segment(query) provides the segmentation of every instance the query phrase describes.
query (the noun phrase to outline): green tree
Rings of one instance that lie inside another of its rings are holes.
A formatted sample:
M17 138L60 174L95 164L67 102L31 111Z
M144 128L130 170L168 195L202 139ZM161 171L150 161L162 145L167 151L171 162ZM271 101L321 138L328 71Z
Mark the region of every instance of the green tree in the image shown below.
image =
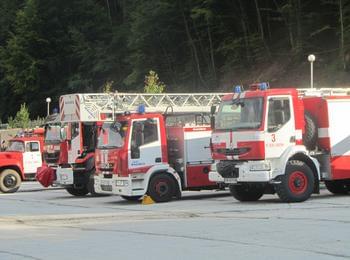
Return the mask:
M154 71L150 70L148 75L145 76L145 81L144 92L147 93L162 93L165 91L166 85L162 82L160 80L158 74Z
M30 125L30 115L25 103L21 105L20 109L16 114L16 116L12 119L10 116L8 120L8 121L10 129L11 128L28 128Z

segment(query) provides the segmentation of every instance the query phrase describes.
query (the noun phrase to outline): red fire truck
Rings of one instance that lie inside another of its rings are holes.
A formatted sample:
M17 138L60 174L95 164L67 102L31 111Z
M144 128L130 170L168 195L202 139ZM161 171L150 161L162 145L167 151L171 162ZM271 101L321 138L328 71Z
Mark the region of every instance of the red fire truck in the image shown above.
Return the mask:
M251 90L243 92L238 91L223 97L215 118L215 129L212 135L212 154L215 161L212 167L213 171L217 171L223 178L225 183L229 184L232 195L240 201L252 201L257 200L265 193L277 193L281 200L285 202L299 202L307 200L313 193L318 193L320 181L324 181L328 190L335 194L347 194L350 189L350 126L346 121L346 116L350 111L350 98L347 94L349 90L341 89L300 90L291 88L281 89L268 89L266 83L253 85Z
M125 200L137 200L147 193L154 201L161 202L168 201L175 197L181 197L181 191L185 189L192 190L219 188L216 183L209 181L208 175L212 161L209 147L211 133L209 111L210 106L220 101L221 94L206 94L139 94L135 99L139 98L139 103L128 99L119 99L118 105L127 104L134 106L140 103L145 104L147 110L159 111L169 105L180 113L169 113L149 112L145 113L142 109L135 113L125 112L134 110L121 106L121 113L113 122L106 122L101 126L96 153L96 164L95 187L96 192L101 193L121 195Z
M6 151L0 153L0 192L7 193L12 193L18 190L23 180L30 179L34 179L37 168L42 166L42 155L44 135L44 129L40 128L39 128L21 133L9 141Z

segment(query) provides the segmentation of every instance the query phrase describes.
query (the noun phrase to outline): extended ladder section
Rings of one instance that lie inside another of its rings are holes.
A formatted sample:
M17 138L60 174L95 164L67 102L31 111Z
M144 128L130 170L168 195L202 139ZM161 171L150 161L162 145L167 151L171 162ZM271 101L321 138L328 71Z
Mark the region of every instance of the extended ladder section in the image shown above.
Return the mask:
M64 95L60 97L60 116L61 122L70 122L83 121L87 122L98 121L107 121L114 120L116 115L128 111L136 111L138 106L143 105L146 112L210 112L210 107L219 103L223 95L228 93L178 93L156 94L124 93L91 93L89 94L74 94Z
M350 88L311 88L299 88L301 89L297 89L301 97L302 96L345 96L350 95Z

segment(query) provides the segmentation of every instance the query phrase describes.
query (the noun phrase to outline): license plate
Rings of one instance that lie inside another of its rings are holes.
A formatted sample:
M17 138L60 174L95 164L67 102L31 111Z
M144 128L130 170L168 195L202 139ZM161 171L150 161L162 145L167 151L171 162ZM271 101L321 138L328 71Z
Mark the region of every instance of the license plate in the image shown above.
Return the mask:
M224 181L226 183L237 183L237 179L235 178L225 178Z
M59 184L65 185L69 185L73 184L74 179L73 176L73 170L70 168L57 168L57 173L56 171L57 177L57 181L58 179Z

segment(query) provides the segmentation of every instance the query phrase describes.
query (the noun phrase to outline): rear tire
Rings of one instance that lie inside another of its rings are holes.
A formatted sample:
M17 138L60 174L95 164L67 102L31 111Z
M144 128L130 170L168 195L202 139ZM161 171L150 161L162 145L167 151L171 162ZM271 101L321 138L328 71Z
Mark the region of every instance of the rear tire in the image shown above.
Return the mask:
M296 160L292 160L287 163L285 174L281 176L281 183L275 187L277 193L280 199L284 202L301 202L307 200L311 195L313 191L314 187L314 176L312 171L304 162Z
M0 174L0 191L4 193L12 193L16 192L19 188L21 184L21 178L18 172L12 169L4 169Z
M232 195L235 199L243 202L246 201L256 201L260 199L263 196L264 192L264 188L265 187L251 184L241 184L239 185L230 185L229 188Z
M124 200L131 201L136 201L141 200L139 199L143 196L121 196Z
M171 200L176 194L176 184L173 178L170 176L166 174L158 174L151 178L148 189L147 194L156 202L167 202Z
M340 180L336 180L334 181L325 181L325 185L328 191L329 191L334 194L339 195L344 194L348 194L350 190L350 183L345 181Z
M77 188L71 187L66 188L66 191L70 194L74 196L81 197L86 196L89 192L88 188L85 186L81 188Z

